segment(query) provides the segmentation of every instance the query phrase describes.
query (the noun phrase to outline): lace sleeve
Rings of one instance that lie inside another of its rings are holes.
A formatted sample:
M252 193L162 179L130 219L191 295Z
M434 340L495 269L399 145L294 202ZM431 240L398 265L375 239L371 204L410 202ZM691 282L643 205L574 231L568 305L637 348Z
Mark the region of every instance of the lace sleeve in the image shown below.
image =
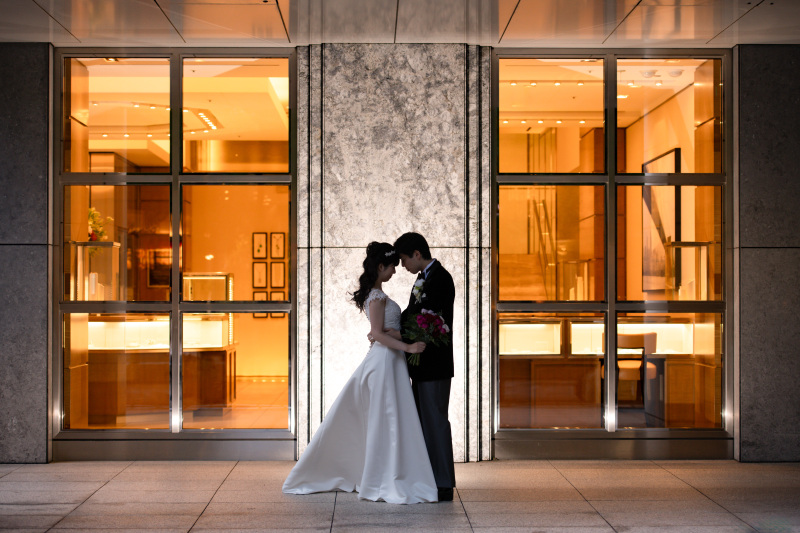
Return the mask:
M369 316L369 305L372 301L377 300L385 300L389 297L385 293L377 289L372 289L364 303L364 311L368 318Z

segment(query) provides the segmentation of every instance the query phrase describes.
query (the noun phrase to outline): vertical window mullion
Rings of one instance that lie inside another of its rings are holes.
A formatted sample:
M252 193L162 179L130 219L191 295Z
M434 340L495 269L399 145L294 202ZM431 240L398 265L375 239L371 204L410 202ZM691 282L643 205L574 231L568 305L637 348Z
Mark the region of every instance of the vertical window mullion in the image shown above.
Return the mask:
M171 433L180 433L182 417L181 386L181 355L182 350L181 317L179 308L181 289L180 285L181 245L181 195L179 179L182 157L182 75L181 55L173 52L170 63L170 142L172 183L171 198L171 227L172 271L170 357L171 365Z
M615 54L609 54L604 61L606 71L604 76L605 84L606 146L606 168L608 181L606 196L606 294L608 306L606 317L606 341L605 387L603 401L605 405L605 423L607 432L615 432L617 427L616 388L616 373L611 370L616 368L616 339L617 319L616 312L617 290L617 204L616 180L617 158L617 118L616 97L617 71Z

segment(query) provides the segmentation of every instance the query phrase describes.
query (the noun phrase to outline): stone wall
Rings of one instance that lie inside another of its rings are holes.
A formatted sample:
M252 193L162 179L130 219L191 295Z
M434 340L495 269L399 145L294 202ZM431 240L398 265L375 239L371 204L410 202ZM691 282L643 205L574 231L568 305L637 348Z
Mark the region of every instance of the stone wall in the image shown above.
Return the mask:
M800 371L800 233L798 229L798 209L800 205L800 162L797 155L800 144L800 93L796 89L800 67L800 45L744 45L738 47L738 103L739 227L738 260L740 291L739 309L740 379L740 461L800 461L800 401L797 394Z
M49 203L49 168L51 48L48 44L13 44L0 44L0 97L4 103L0 110L0 325L0 450L0 462L19 463L46 463L48 456L48 331L49 241L48 237Z

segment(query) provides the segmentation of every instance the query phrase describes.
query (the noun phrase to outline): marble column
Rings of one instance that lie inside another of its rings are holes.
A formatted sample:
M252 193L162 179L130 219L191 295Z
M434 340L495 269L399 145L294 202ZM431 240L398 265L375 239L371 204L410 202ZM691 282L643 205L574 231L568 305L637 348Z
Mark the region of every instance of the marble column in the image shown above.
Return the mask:
M366 245L373 240L390 242L406 231L418 231L427 237L434 255L452 274L456 284L455 337L456 368L451 395L450 415L457 461L489 459L491 437L489 400L491 360L489 342L489 197L489 50L463 45L324 44L298 49L298 83L308 88L298 92L299 121L307 121L307 130L298 131L299 152L309 159L298 168L298 217L298 224L301 267L297 280L305 292L298 295L298 314L308 312L308 324L299 319L298 352L298 453L302 451L346 380L367 353L368 322L348 299L356 285ZM396 276L383 288L402 306L406 302L414 277L400 268ZM307 254L307 268L301 260Z
M45 463L48 457L49 309L49 214L51 47L44 43L22 44L0 44L0 97L4 104L0 110L0 249L0 374L0 463Z
M798 229L798 207L800 203L800 169L796 154L800 139L800 131L796 126L800 117L800 94L795 89L800 68L800 45L740 45L738 49L738 209L739 326L739 458L743 461L800 461L800 402L796 396L800 374L800 289L800 233Z

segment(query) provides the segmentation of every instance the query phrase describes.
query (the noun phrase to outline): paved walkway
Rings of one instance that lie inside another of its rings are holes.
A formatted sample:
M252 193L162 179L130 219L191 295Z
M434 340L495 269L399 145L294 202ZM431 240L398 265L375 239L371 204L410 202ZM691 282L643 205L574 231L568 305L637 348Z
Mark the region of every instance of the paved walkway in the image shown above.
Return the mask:
M294 462L129 462L91 462L20 465L0 464L0 528L30 531L88 530L185 532L190 531L347 531L570 532L702 532L729 533L751 531L800 532L800 464L743 464L732 461L497 461L456 465L458 488L454 502L404 506L359 501L352 493L328 493L305 496L286 496L279 489Z

